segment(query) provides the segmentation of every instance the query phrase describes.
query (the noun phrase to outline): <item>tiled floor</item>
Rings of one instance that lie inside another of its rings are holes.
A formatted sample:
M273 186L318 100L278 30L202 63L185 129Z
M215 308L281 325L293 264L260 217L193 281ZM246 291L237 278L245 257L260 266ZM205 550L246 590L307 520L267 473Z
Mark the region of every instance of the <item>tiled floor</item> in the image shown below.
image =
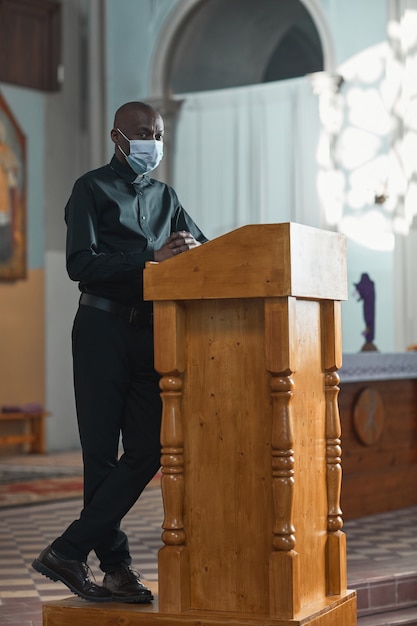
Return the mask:
M347 536L348 556L348 587L358 589L358 601L359 615L366 615L377 610L401 608L404 612L408 606L417 605L417 540L416 531L417 507L346 522L344 528ZM81 506L81 499L64 502L6 509L0 512L0 624L13 624L21 626L41 626L41 602L68 597L69 593L64 585L50 581L31 569L32 559L77 516ZM156 589L157 571L156 559L161 540L162 502L159 488L154 486L146 489L140 500L124 520L124 526L129 536L132 552L138 560L133 565L139 569L150 586ZM61 468L82 463L77 455L60 455L59 461ZM96 560L92 557L90 565L99 583L102 578ZM38 464L57 463L53 457L38 458ZM365 617L360 620L366 626L376 623L371 617ZM22 462L22 456L19 460L8 459L8 463ZM407 624L417 624L412 616ZM33 457L24 457L28 464Z
M347 537L348 577L349 586L357 590L358 616L364 616L361 622L363 626L372 626L376 623L387 624L406 623L410 626L417 625L417 551L417 540L416 531L417 507L412 507L407 509L366 517L346 522L344 528ZM377 613L388 612L391 621L375 622L376 617L365 617ZM407 620L396 622L395 619Z
M53 539L78 515L82 504L81 500L73 500L64 502L2 510L0 522L0 624L19 624L19 626L41 626L41 603L50 600L62 599L71 595L63 584L53 582L39 574L31 566L32 559ZM128 534L132 553L138 556L138 562L133 565L141 571L143 577L154 589L157 578L157 552L161 544L161 516L162 508L160 490L156 487L150 487L146 491L140 501L125 518L123 526ZM89 563L97 582L101 582L103 574L99 570L96 558L92 557Z

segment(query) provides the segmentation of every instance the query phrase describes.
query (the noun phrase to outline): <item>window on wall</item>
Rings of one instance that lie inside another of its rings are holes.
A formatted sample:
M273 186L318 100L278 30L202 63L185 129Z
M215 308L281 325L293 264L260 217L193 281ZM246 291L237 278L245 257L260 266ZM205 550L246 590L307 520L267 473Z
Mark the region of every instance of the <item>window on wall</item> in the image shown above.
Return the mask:
M54 0L0 0L0 81L26 87L47 91L53 91L60 89L59 71L61 60L61 3Z

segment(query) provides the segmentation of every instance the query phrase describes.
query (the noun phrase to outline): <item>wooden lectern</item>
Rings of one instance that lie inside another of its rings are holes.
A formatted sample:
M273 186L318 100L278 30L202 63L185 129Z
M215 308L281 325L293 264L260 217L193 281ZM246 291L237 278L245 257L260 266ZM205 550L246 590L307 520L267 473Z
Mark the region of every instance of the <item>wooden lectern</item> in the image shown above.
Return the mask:
M159 597L153 606L109 604L100 607L83 604L82 615L72 612L73 623L90 625L100 614L100 624L121 624L155 626L283 626L307 624L311 626L352 626L356 624L356 593L346 589L346 546L339 504L342 472L337 370L341 367L341 301L347 298L345 243L341 235L291 223L246 226L163 263L148 263L144 273L144 298L154 301L155 331L155 367L160 372L163 403L162 446L163 544L159 554ZM43 624L67 624L60 620Z

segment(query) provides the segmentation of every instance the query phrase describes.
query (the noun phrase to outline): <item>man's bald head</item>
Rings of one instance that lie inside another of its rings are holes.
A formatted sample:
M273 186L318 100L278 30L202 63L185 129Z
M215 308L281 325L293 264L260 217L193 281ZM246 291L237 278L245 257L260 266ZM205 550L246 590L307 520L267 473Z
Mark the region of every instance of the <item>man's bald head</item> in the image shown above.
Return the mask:
M114 119L114 128L120 128L120 126L124 124L125 121L142 113L146 115L153 116L159 115L159 113L150 105L146 103L138 101L134 101L123 104L116 112Z

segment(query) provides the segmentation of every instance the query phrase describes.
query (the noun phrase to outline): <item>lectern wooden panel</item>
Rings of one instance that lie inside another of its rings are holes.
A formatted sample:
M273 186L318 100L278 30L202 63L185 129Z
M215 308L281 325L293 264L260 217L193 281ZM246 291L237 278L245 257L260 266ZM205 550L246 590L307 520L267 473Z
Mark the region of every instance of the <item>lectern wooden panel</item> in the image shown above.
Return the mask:
M341 348L340 301L346 299L345 241L340 235L294 224L246 226L162 264L148 264L145 273L145 298L154 300L155 332L155 368L160 372L163 403L162 443L163 545L159 553L159 597L153 608L119 606L120 623L167 625L280 625L351 626L356 624L356 593L346 589L346 548L340 509L341 473L340 423L337 402ZM100 614L100 624L114 624L116 606L83 608L84 621L74 615L75 600L68 609L79 624L90 624ZM51 605L45 608L46 620L58 610ZM68 622L46 621L49 625Z

